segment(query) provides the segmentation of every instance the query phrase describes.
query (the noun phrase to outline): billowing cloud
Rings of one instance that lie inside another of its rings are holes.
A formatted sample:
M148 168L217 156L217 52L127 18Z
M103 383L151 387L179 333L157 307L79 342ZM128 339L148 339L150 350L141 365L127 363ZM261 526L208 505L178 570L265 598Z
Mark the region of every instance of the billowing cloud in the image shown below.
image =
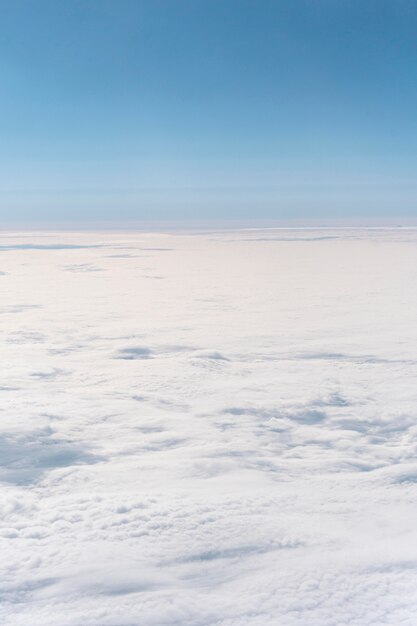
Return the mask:
M198 626L414 626L417 607L416 454L417 301L414 288L417 236L415 230L319 230L164 233L2 233L0 246L1 288L0 471L1 623L7 626Z

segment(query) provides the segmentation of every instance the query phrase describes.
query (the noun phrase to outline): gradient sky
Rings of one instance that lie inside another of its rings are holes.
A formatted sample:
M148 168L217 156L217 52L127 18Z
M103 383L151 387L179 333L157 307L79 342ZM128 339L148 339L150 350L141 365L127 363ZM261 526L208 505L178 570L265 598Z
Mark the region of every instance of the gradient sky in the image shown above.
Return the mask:
M0 221L167 219L326 218L417 217L417 2L410 0L257 0L4 0L1 4L0 64Z

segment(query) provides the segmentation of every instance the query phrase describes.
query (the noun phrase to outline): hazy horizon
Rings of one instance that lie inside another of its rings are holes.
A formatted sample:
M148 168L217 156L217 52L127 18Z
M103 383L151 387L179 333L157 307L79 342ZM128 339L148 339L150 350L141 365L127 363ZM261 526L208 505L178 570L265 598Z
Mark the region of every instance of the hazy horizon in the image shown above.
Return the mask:
M329 220L316 218L309 220L231 220L185 220L178 219L169 221L165 220L105 221L61 221L57 222L35 221L30 223L7 221L0 223L0 234L15 232L39 233L44 232L161 232L204 232L228 230L338 230L376 230L413 229L417 228L417 218L402 219L398 218L384 219L375 218L358 220L352 219Z

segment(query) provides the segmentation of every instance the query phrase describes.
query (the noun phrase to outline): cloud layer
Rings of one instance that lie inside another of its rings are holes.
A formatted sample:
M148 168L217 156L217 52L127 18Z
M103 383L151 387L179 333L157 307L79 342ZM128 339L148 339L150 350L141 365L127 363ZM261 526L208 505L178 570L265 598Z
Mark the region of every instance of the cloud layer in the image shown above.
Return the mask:
M186 234L130 233L4 233L0 235L0 309L2 369L0 383L0 541L1 545L0 622L6 626L220 626L414 626L417 606L416 450L417 299L413 288L417 264L417 230L321 230L317 229Z

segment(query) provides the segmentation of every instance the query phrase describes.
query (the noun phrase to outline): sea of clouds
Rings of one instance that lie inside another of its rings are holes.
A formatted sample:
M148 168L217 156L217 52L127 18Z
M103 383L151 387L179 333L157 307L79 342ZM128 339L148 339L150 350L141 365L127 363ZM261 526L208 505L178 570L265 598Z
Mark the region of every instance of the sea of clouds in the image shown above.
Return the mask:
M417 229L295 230L288 229L185 233L1 233L0 238L0 624L10 626L415 626L417 609Z

